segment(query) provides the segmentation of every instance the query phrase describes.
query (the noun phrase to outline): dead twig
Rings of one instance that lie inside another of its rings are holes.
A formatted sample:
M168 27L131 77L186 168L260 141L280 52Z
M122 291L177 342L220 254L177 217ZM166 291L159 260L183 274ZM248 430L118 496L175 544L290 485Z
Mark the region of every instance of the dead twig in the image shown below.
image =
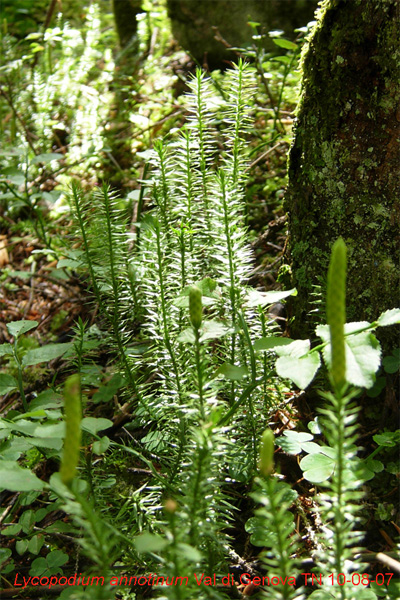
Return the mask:
M263 153L252 162L245 170L245 172L246 172L251 169L262 160L268 156L273 152L280 146L284 144L286 142L280 141L277 144Z

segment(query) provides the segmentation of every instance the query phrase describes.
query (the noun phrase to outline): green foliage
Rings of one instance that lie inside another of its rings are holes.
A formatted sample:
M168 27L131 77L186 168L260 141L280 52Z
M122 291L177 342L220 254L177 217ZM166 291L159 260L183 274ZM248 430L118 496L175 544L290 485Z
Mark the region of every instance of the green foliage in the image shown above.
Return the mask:
M361 532L355 530L359 522L357 515L362 494L361 486L384 468L381 462L373 459L382 446L396 444L397 432L375 436L374 440L379 446L370 456L363 460L357 457L357 420L358 408L352 400L359 394L357 389L349 390L350 377L347 362L349 354L345 354L345 305L346 247L340 238L333 247L328 277L327 302L327 313L330 335L331 355L327 362L334 393L321 393L326 403L320 408L321 418L311 424L310 428L315 434L323 433L328 444L319 444L313 441L314 435L287 430L277 441L286 452L296 455L303 451L308 454L299 462L305 479L322 487L324 491L318 494L316 499L323 525L318 535L321 546L318 555L318 565L321 574L325 575L323 588L312 593L311 597L325 599L332 597L352 600L358 598L377 598L373 592L352 586L337 585L334 594L327 580L330 573L341 573L344 580L354 571L362 572L364 566L358 558L360 549L357 545L363 537ZM292 501L285 501L290 488L271 474L271 432L267 429L262 438L260 457L260 471L264 477L256 483L262 490L253 496L265 508L256 510L256 518L248 522L247 527L252 534L253 543L268 546L273 539L273 552L263 558L271 572L281 577L281 581L287 578L295 563L293 559L289 561L289 548L294 548L297 542L293 534L293 515L288 511ZM299 369L299 360L309 346L309 341L290 342L282 345L279 340L263 339L256 344L259 349L275 349L276 353L283 352L294 371ZM373 325L361 324L362 329L397 323L400 311L393 310L385 312ZM302 599L301 590L292 591L288 586L271 590L268 597ZM374 341L369 338L365 351L376 346ZM260 534L264 528L269 533L264 540ZM290 379L298 382L300 375L295 373ZM377 364L368 365L376 370L379 365L379 359ZM285 355L291 346L297 349Z
M58 550L49 552L45 558L41 557L37 558L32 562L32 566L29 572L30 576L43 577L48 577L52 575L63 573L61 567L69 561L68 555Z
M295 574L298 561L292 557L298 547L298 541L294 533L295 527L293 514L289 510L298 495L286 484L277 480L274 476L270 476L271 468L263 469L265 446L265 434L264 432L261 453L261 474L264 476L256 480L257 491L252 494L253 499L262 506L255 511L255 518L247 523L246 529L252 534L252 542L256 545L266 548L261 555L262 562L265 564L270 581L274 577L279 581L279 585L269 585L268 590L268 596L263 593L264 597L268 597L287 600L292 599L300 600L304 597L301 589L296 589L296 579ZM267 444L272 444L269 438Z
M381 347L373 333L377 327L391 325L400 323L400 309L393 309L383 312L378 319L372 323L362 322L348 323L344 325L344 346L346 354L346 367L345 380L352 385L368 388L372 387L375 381L375 375L380 365L381 357ZM310 349L310 340L291 340L287 338L262 338L256 341L254 346L255 350L264 350L273 351L280 357L276 362L276 368L279 375L290 379L302 389L306 388L312 381L321 364L319 354L321 350L327 367L331 369L331 361L332 347L329 327L325 325L319 325L315 330L323 343ZM398 364L393 361L387 364Z

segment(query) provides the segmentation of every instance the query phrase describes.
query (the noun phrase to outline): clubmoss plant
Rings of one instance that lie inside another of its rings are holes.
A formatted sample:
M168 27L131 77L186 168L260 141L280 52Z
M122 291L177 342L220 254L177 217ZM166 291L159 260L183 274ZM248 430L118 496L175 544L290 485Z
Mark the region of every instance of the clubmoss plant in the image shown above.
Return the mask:
M252 498L262 506L255 511L256 516L253 522L253 530L258 539L258 545L264 545L266 549L261 554L262 561L265 566L268 577L268 582L276 582L263 586L262 597L280 600L302 600L304 596L301 589L296 589L296 570L298 563L296 552L299 546L299 541L295 529L294 516L289 510L297 495L287 484L279 480L277 476L273 474L274 462L273 458L274 450L274 433L268 428L262 435L260 450L259 469L260 475L256 480L257 491L252 494Z
M176 502L176 510L167 512L166 552L159 560L175 572L182 568L211 573L220 572L227 549L226 529L230 519L230 501L225 497L224 478L228 477L243 479L257 469L257 441L267 419L261 385L268 359L256 355L253 346L254 338L262 332L259 313L263 314L268 299L250 303L246 283L252 265L244 224L244 198L246 143L252 72L248 65L241 63L227 77L222 99L213 89L212 82L199 71L191 84L193 93L187 99L190 116L184 130L166 141L156 143L151 162L153 166L151 193L140 216L140 242L128 243L126 219L117 209L114 196L105 185L96 195L93 204L84 200L82 192L74 187L72 202L82 240L82 262L87 263L93 291L110 341L128 381L127 395L133 393L136 404L134 416L138 449L127 447L126 452L142 460L152 473L153 493L161 500L164 491ZM129 352L133 326L138 327L146 349L133 360ZM167 590L168 597L192 598L194 591L174 588ZM146 516L144 520L160 530L154 520ZM269 329L264 317L263 332ZM223 596L213 589L214 598Z
M336 573L335 581L329 583L335 587L334 597L343 600L352 600L360 595L359 588L343 584L354 571L362 572L362 566L356 555L357 545L361 539L361 534L356 530L359 505L362 495L360 489L362 482L362 474L357 471L355 459L357 451L357 427L356 422L359 409L352 399L359 394L357 389L350 390L346 380L346 364L344 327L345 321L346 245L340 237L333 246L328 273L327 298L327 318L330 332L331 350L331 363L329 372L334 392L322 394L327 404L319 410L324 416L323 420L324 432L329 445L334 450L335 469L331 478L325 485L326 491L318 497L324 524L322 532L324 547L323 559L318 561L324 565L325 573Z
M63 454L60 470L61 481L66 485L69 486L74 478L79 461L81 438L81 421L82 417L80 376L77 374L69 377L65 383L64 392L64 410L66 429Z

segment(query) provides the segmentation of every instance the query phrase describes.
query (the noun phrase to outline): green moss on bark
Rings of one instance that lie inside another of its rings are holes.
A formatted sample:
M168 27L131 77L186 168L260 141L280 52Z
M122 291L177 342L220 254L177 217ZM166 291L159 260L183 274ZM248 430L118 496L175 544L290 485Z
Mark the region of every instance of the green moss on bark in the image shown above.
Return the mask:
M295 318L294 334L309 335L310 293L313 285L325 280L331 247L339 235L343 237L349 249L348 301L348 320L374 320L381 311L399 305L400 132L400 48L398 42L400 18L399 5L396 0L326 0L322 3L317 25L303 55L303 88L289 161L289 181L285 204L289 213L290 255L294 282L300 292L293 308ZM398 344L397 333L392 332L385 341L388 347Z

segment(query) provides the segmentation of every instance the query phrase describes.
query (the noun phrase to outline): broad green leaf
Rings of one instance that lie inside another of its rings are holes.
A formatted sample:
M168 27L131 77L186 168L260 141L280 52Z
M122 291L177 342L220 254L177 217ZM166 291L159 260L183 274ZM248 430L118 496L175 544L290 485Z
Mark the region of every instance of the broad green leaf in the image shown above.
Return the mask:
M37 418L42 417L46 417L47 414L46 411L39 409L41 410L31 411L22 414L15 417L14 418L16 422L19 420L27 418L33 418L31 417Z
M15 565L14 560L11 559L6 566L2 568L2 575L5 576L10 573L12 573L16 569Z
M29 366L38 364L44 362L48 362L54 359L62 356L73 347L73 343L67 342L69 343L50 344L37 348L28 351L24 357L22 362L24 366Z
M280 356L276 362L276 368L277 372L280 377L287 378L294 382L300 389L305 389L310 384L319 368L321 363L319 355L316 351L315 353L310 353L300 357L299 358L293 355Z
M39 553L41 549L44 544L44 537L41 535L34 535L30 540L28 546L28 551L35 555L39 554Z
M28 435L33 435L35 430L37 427L37 423L34 422L29 420L24 419L20 419L18 422L14 423L8 423L8 427L11 431L15 431Z
M322 446L315 442L306 442L302 444L302 450L308 454L314 454L321 453L322 451Z
M61 568L69 559L68 555L59 550L54 550L49 553L46 558L40 557L36 559L32 562L31 568L29 574L33 576L47 576L54 575L58 573L63 573Z
M52 508L50 504L47 508L42 508L35 511L35 522L39 522L50 512L52 512Z
M396 309L392 309L388 310L381 314L377 321L377 325L380 326L387 326L396 324L400 324L400 309L398 308L394 308Z
M286 291L278 291L260 292L254 289L248 290L246 303L248 307L253 307L271 305L276 303L292 295L298 294L296 288L294 288Z
M16 492L22 491L41 490L44 488L44 483L33 474L30 470L21 468L19 465L11 461L0 461L0 488Z
M370 331L365 331L348 335L370 324L367 322L357 322L355 323L347 323L345 326L346 366L346 380L354 386L368 388L372 387L375 381L375 374L380 365L381 351L380 345L375 336ZM322 325L317 327L316 332L324 342L328 342L323 351L324 359L329 368L331 361L331 352L328 326Z
M80 266L81 264L82 263L76 260L66 258L58 261L57 266L58 269L65 268L78 269Z
M232 327L227 326L220 322L213 320L204 320L201 329L201 334L200 341L206 341L206 340L219 338L231 333L233 333Z
M222 375L229 380L238 381L242 379L248 374L248 370L246 367L233 365L229 363L224 363L219 367L217 371L217 375Z
M30 505L40 496L40 492L34 491L31 491L23 493L20 496L20 500L21 506L28 506Z
M24 539L18 540L17 539L16 545L16 549L17 553L21 556L26 552L29 544L29 540L25 538Z
M1 454L3 460L8 461L16 461L20 458L21 454L27 451L33 446L27 441L30 438L14 437L7 442L3 447Z
M365 321L355 322L346 323L344 328L345 334L347 337L350 335L365 329L372 326L369 322ZM315 330L318 336L325 342L330 343L330 334L328 325L318 325Z
M30 510L25 510L19 520L19 524L20 523L22 527L22 531L25 533L29 533L33 528L33 526L35 522L35 514L33 510L29 509Z
M107 436L103 436L99 441L95 441L93 444L92 449L95 454L99 455L105 453L108 448L110 444L110 440Z
M280 56L272 57L270 60L274 62L278 62L282 63L286 65L289 65L291 61L291 57L289 56L283 55L285 56Z
M284 452L293 455L299 454L302 450L302 444L307 442L311 442L313 435L307 433L288 430L283 432L283 436L276 438L276 444L280 446Z
M113 423L111 420L103 418L86 417L82 419L81 426L82 430L95 435L100 431L107 429L113 425Z
M275 351L280 357L285 356L292 356L296 358L300 358L306 355L310 348L310 340L296 340L288 344L281 345L276 348Z
M4 356L8 354L12 354L13 352L11 344L7 343L4 343L0 345L0 356Z
M317 454L310 454L306 456L301 460L299 465L303 472L304 478L312 483L320 483L326 481L333 473L335 466L335 461L331 458L321 453Z
M381 348L379 342L372 333L364 332L346 338L346 378L348 382L356 386L368 388L373 386L375 379L375 374L380 365L381 353Z
M31 568L28 575L35 576L41 577L40 576L45 574L49 575L47 562L45 558L41 557L37 557L32 563Z
M15 321L7 324L7 328L10 335L14 337L17 337L37 327L38 323L37 321L25 320Z
M274 44L280 47L291 50L295 50L299 47L295 43L283 38L271 38L274 43Z
M400 348L397 348L393 350L392 355L388 356L387 356L383 359L382 364L386 373L390 373L391 374L397 372L400 368Z
M29 406L31 410L43 409L61 408L63 404L63 400L60 394L56 393L52 390L49 389L42 392L34 399L30 402Z
M46 527L46 531L49 532L53 532L57 533L58 532L65 533L69 533L71 530L71 526L70 524L60 520L58 520Z
M392 447L399 443L400 439L400 430L397 430L393 432L382 432L384 433L373 435L373 439L377 444L381 446Z
M248 518L245 524L245 528L246 532L250 534L250 538L251 544L257 547L264 547L266 534L263 519L258 516Z
M367 469L373 473L373 474L378 473L383 471L384 467L383 463L381 461L374 459L368 458L363 461L366 468Z
M294 340L289 338L277 337L272 336L267 338L261 338L255 341L253 346L255 351L259 351L266 350L276 351L276 347L277 348L281 346L286 346L292 344Z
M0 373L0 395L4 395L17 388L18 384L14 377L5 373Z
M31 435L41 438L57 438L55 437L63 438L65 435L65 423L61 421L54 423L45 423L39 425L35 424L35 428Z
M138 344L134 346L129 346L125 348L125 352L127 356L138 356L142 355L149 350L150 346L150 344ZM84 379L82 379L82 382L84 382Z
M3 535L10 536L14 536L18 535L22 528L21 524L17 523L11 525L4 528L3 529L1 533Z
M7 548L0 548L0 565L1 565L10 557L12 553L11 549Z
M319 452L324 455L332 459L335 459L336 457L337 452L336 452L335 448L329 447L331 446L320 445L320 449Z
M25 440L32 446L45 448L59 450L62 448L63 442L61 438L31 437Z
M36 156L31 160L32 164L37 164L41 163L46 164L50 162L55 160L59 160L63 158L63 154L53 153L44 153Z
M163 549L168 544L167 540L157 535L151 534L146 532L138 536L134 541L134 545L138 553L151 552L157 552Z
M47 562L50 569L51 569L62 566L67 563L69 559L68 555L59 550L54 550L49 553L46 557Z
M184 330L178 335L177 340L178 342L183 343L189 343L194 344L195 342L195 335L192 327L189 327Z

